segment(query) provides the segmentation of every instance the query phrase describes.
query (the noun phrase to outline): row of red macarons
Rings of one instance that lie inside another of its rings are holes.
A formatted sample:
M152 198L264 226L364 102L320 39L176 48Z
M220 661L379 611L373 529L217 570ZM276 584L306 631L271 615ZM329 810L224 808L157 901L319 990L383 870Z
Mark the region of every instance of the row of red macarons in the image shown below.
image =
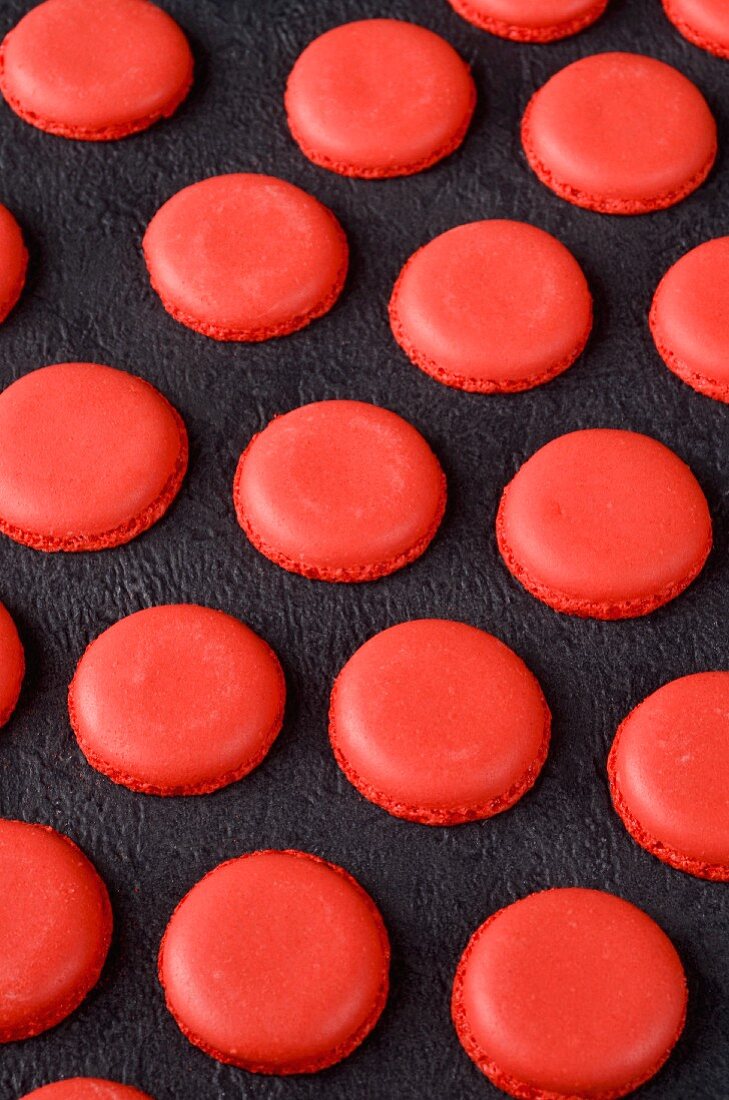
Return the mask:
M171 914L158 952L158 974L168 1009L184 1036L208 1056L254 1073L284 1075L319 1072L347 1057L369 1036L383 1012L389 993L390 941L376 902L346 870L313 854L289 849L254 851L217 865L192 887ZM654 1075L668 1058L684 1027L688 1001L686 980L680 957L664 931L642 910L610 893L576 887L535 892L493 913L473 934L456 968L450 1005L455 1030L467 1054L497 1086L514 1095L587 1096L597 1100L623 1096ZM0 819L0 867L14 885L5 901L4 951L0 961L0 1042L31 1038L74 1013L101 976L112 937L113 917L107 888L91 862L69 838L47 826ZM108 1080L71 1078L26 1094L53 1100L141 1100L146 1094ZM544 1019L559 1021L559 1027L544 1029Z

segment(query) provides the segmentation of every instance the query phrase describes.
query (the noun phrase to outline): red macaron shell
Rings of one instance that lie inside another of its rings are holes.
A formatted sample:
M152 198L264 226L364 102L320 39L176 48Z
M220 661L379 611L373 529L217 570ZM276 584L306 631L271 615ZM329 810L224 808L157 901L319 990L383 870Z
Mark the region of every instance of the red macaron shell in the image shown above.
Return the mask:
M195 605L166 605L139 611L114 624L93 641L81 658L69 690L69 716L80 747L90 764L113 780L134 790L161 795L204 794L242 778L262 761L282 726L286 684L277 658L268 645L242 622L220 611Z
M729 403L729 236L709 240L684 255L665 274L655 294L649 317L651 332L660 355L671 371L699 392L720 401Z
M127 542L151 526L164 514L179 490L187 467L188 451L187 433L179 414L153 386L139 378L115 368L91 363L62 363L38 369L13 382L0 396L0 531L16 541L44 551L100 550Z
M509 570L530 593L558 611L585 617L617 619L644 615L679 595L698 575L712 546L712 523L705 496L690 469L666 446L640 433L610 429L591 429L570 433L552 440L528 459L505 489L498 510L496 528L499 550Z
M431 825L451 825L491 816L510 807L533 785L548 753L551 716L538 682L516 654L496 638L464 623L432 619L404 622L375 635L350 658L334 684L330 710L330 738L337 761L349 780L366 798L398 817Z
M239 462L234 483L234 500L238 521L253 545L265 556L291 572L326 581L349 582L372 580L398 570L421 555L434 537L443 515L446 501L446 480L437 459L418 430L396 414L372 404L348 400L332 400L305 405L274 419L249 443Z
M673 205L695 190L707 177L717 153L716 123L699 89L676 69L656 59L636 54L615 52L590 56L574 62L554 75L530 100L522 122L522 142L531 167L542 182L562 198L573 204L604 213L627 215L644 213Z
M380 178L408 175L425 169L453 152L464 139L476 102L476 89L468 68L448 42L424 27L395 19L369 19L336 26L310 43L296 62L287 82L285 102L290 131L306 157L316 164L340 174L364 178Z
M70 1078L43 1086L25 1095L21 1100L153 1100L149 1095L133 1087L99 1078Z
M515 41L542 43L558 40L578 33L596 21L606 9L608 0L448 0L455 11L474 25L492 34Z
M700 47L721 58L729 59L729 6L725 0L663 0L663 7L668 18L682 35L693 44Z
M309 854L295 851L259 851L221 864L195 885L175 910L163 938L159 958L159 975L170 1011L186 1037L212 1057L261 1074L314 1073L348 1056L367 1036L379 1018L387 997L390 950L386 929L373 900L345 870Z
M592 299L584 274L571 253L555 237L529 224L506 220L486 220L459 226L430 241L409 259L396 282L390 302L390 320L394 337L414 364L442 383L459 389L484 393L521 391L546 382L568 368L584 349L592 324Z
M453 1020L460 1040L469 1056L497 1087L521 1100L618 1100L655 1075L667 1059L684 1027L688 991L681 961L669 938L646 913L616 896L592 889L568 888L532 894L496 912L475 932L458 965L452 999Z
M18 701L25 669L24 650L14 622L4 605L0 604L0 728L8 721Z
M107 889L90 862L73 842L50 827L0 819L0 1043L29 1038L56 1025L76 1009L99 978L111 941L112 917Z
M184 188L167 201L151 219L142 244L150 279L166 310L180 323L214 339L228 341L260 341L297 331L332 308L344 285L348 263L348 244L341 226L330 210L300 188L274 177L244 172L211 177Z
M28 255L18 223L8 209L0 203L0 322L4 320L18 301L24 285L28 261Z
M668 683L649 696L630 713L619 728L609 755L608 769L613 802L629 833L641 846L671 866L708 880L729 881L729 804L726 797L729 786L729 671L696 673Z
M47 0L35 7L7 34L0 48L0 91L14 112L37 128L68 138L93 141L113 140L143 130L162 118L172 115L190 90L194 62L186 38L173 19L157 6L144 0Z

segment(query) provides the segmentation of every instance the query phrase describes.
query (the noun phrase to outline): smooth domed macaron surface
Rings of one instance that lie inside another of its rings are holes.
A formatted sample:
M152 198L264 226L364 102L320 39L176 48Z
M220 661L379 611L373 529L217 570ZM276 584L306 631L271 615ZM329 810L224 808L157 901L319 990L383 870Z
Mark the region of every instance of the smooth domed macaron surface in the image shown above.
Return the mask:
M223 612L200 606L179 604L149 608L117 621L90 644L79 663L69 691L69 716L80 747L90 764L118 783L146 793L172 795L208 793L243 777L262 761L282 726L286 684L277 658L268 645L245 624Z
M330 711L330 739L338 762L348 779L367 798L396 816L431 825L450 825L487 817L509 808L533 785L546 757L550 733L550 713L537 680L513 651L490 634L464 623L425 618L399 624L376 634L355 652L339 674L332 693Z
M608 0L448 0L455 11L477 27L497 36L517 41L541 43L558 40L580 32L596 21L606 9Z
M99 978L110 945L112 918L107 889L92 865L72 841L49 827L4 819L0 821L0 1043L29 1038L57 1024L75 1010Z
M372 580L393 572L419 557L431 542L443 516L446 497L445 478L435 455L417 430L397 414L369 403L347 400L331 400L302 406L274 419L249 443L239 462L234 483L234 500L238 521L251 542L265 556L287 570L316 579L339 582Z
M207 875L186 895L170 919L159 953L159 974L169 1009L187 1038L214 1058L262 1074L314 1073L348 1056L372 1030L383 1009L388 992L389 944L383 921L372 899L346 871L314 856L296 851L260 851L223 863Z
M179 414L155 388L142 379L115 368L93 363L63 363L37 369L15 381L0 394L0 531L16 541L44 551L75 551L104 549L127 542L151 526L164 514L179 490L187 467L188 450L187 433Z
M689 467L664 445L646 435L615 429L591 429L570 433L552 440L527 460L504 490L498 510L496 527L498 546L507 568L530 593L558 611L585 617L616 619L646 614L677 596L693 581L703 566L712 544L712 523L705 496Z
M555 237L536 227L521 222L497 219L474 222L447 231L418 250L407 262L398 279L390 301L390 321L395 338L411 360L427 374L452 387L481 393L516 392L544 383L568 368L583 350L592 326L592 299L584 274L571 253Z
M638 54L615 52L587 56L559 71L533 95L522 120L522 141L529 164L542 182L564 200L599 212L624 215L645 213L673 205L695 190L710 172L717 153L716 123L701 91L678 70L658 60Z
M147 1094L133 1087L99 1078L80 1078L76 1077L55 1082L41 1087L25 1095L21 1100L153 1100Z
M0 322L4 320L18 301L24 285L28 261L28 255L20 228L15 218L7 208L0 203Z
M15 708L20 692L25 669L24 650L15 623L4 605L0 604L0 728L7 722Z
M649 316L651 332L658 351L668 368L695 390L717 400L729 402L729 328L727 324L727 302L729 298L729 235L705 242L688 252L669 268L656 290Z
M671 681L650 695L629 714L618 729L610 754L608 768L613 803L631 836L644 848L671 866L697 876L718 881L729 881L729 806L726 795L729 784L729 671L701 672Z
M12 109L24 120L41 129L68 138L93 141L112 140L143 130L162 118L172 115L188 92L192 82L193 60L185 35L167 12L145 0L47 0L31 9L7 35L0 48L0 91Z
M729 8L724 0L663 0L663 7L668 18L682 35L693 44L723 58L729 58Z
M475 87L467 66L447 41L425 28L408 22L391 19L367 19L335 27L311 42L299 57L288 79L285 101L289 127L302 152L315 163L343 175L374 178L408 175L426 168L445 157L461 144L471 119L476 99Z
M628 1094L659 1072L683 1030L687 1000L686 981L681 961L669 938L646 913L612 894L581 888L565 888L532 894L494 913L474 934L459 963L453 991L452 1015L459 1038L469 1056L497 1087L513 1096L571 1100L613 1100Z
M217 340L260 341L299 330L332 308L344 285L348 262L348 245L343 230L334 215L314 197L286 181L260 174L234 173L211 177L182 189L166 202L153 217L144 236L143 249L151 283L169 314L185 326Z

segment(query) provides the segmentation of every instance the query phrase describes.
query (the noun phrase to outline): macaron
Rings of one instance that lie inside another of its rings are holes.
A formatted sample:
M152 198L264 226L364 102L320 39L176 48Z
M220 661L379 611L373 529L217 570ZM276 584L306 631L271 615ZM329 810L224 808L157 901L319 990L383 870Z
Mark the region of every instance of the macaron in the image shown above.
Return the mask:
M43 1086L25 1095L21 1100L153 1100L148 1095L133 1087L98 1078L83 1078L77 1077L67 1079Z
M530 457L503 491L496 520L497 544L508 570L532 595L559 612L600 619L619 619L645 615L679 595L699 574L712 546L712 523L705 496L689 467L662 443L640 433L611 429L590 429L570 433L552 440Z
M700 90L674 67L650 57L629 53L613 52L584 57L558 72L532 96L524 115L521 130L522 142L528 162L539 179L558 196L578 206L607 214L636 215L669 207L685 198L703 183L712 168L717 152L716 123Z
M398 570L421 556L437 532L445 509L446 481L438 460L420 433L404 419L389 410L360 401L332 400L305 405L274 419L251 440L240 459L235 476L233 493L237 519L251 542L262 554L286 570L319 580L342 582L374 580Z
M296 61L286 86L285 103L289 129L304 155L315 164L345 176L380 178L409 175L423 170L452 153L463 142L476 102L476 89L468 67L447 41L423 27L396 19L366 19L334 27L311 42Z
M317 1072L347 1057L368 1036L382 1012L388 992L389 939L377 907L360 885L343 869L305 852L268 850L251 853L219 865L192 888L177 907L167 927L159 953L159 975L170 1011L187 1039L213 1058L257 1073L283 1075Z
M654 856L674 867L704 879L729 882L729 807L726 794L729 783L729 671L696 673L671 681L644 699L620 725L609 755L608 770L613 804L633 839Z
M373 636L359 648L342 669L332 690L329 725L331 745L341 770L363 796L395 816L430 825L451 825L489 817L511 807L534 783L546 757L550 738L551 715L537 680L513 650L488 633L463 623L432 618L401 623Z
M553 236L529 224L507 220L484 220L456 227L435 238L410 256L395 285L389 305L390 324L396 340L414 364L438 381L458 389L484 393L507 393L525 390L546 382L568 368L583 351L592 326L592 298L582 269L567 248Z
M197 332L221 341L257 342L297 331L330 310L343 289L348 263L348 245L343 230L331 211L302 189L274 177L250 173L236 173L210 177L183 189L170 198L151 219L143 240L143 251L152 285L166 310L179 322Z
M69 689L68 704L70 720L81 749L89 763L112 780L131 789L157 795L188 795L209 793L244 777L262 761L281 728L285 698L285 682L279 661L268 645L244 623L220 611L195 605L178 604L148 608L119 620L95 639L82 656Z
M39 368L15 381L0 394L0 531L16 541L42 551L82 551L103 549L124 544L152 526L167 510L179 490L187 468L188 444L186 429L178 413L154 387L142 379L115 368L93 363L73 362Z
M665 274L656 291L649 315L650 329L659 354L670 370L698 392L723 402L729 402L729 336L726 304L729 299L729 235L705 242L682 256Z
M619 897L592 889L564 888L534 893L494 913L473 935L458 965L452 997L452 1015L458 1036L469 1057L497 1088L522 1100L618 1100L653 1077L668 1058L684 1027L687 1004L687 985L681 961L670 939L646 913Z
M0 1043L30 1038L54 1026L74 1012L98 980L108 951L112 932L112 916L107 889L90 862L72 841L48 826L0 819Z
M0 204L0 323L6 318L17 302L24 286L28 261L28 255L20 228L13 215L4 205Z
M668 18L683 37L693 44L721 58L729 59L729 8L724 0L663 0L663 7Z
M188 94L193 78L193 59L186 37L174 20L159 7L144 0L47 0L32 8L6 36L0 47L0 91L14 112L35 127L66 138L90 141L115 140L145 129L161 119L171 116Z
M6 724L13 712L18 701L25 670L24 650L14 622L4 605L0 602L0 727Z
M448 0L454 10L472 24L496 36L520 42L544 43L558 40L578 33L594 23L605 11L609 0Z

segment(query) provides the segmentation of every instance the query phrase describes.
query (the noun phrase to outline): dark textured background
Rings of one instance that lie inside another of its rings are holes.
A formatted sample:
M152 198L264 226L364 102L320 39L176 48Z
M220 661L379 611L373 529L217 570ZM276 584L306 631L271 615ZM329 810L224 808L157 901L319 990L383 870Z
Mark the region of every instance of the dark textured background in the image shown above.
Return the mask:
M658 278L680 254L709 237L729 232L729 65L684 42L665 20L658 0L614 0L598 25L579 36L551 46L518 46L491 37L462 22L443 0L165 0L191 39L198 64L193 92L175 118L138 137L102 145L69 142L34 130L0 104L0 198L18 215L32 252L29 285L0 334L0 384L54 360L91 359L125 367L155 383L183 413L192 439L190 471L179 498L162 522L128 546L98 554L46 555L0 541L0 595L16 618L27 650L28 673L17 714L0 736L0 813L54 825L84 847L110 887L116 920L115 941L100 984L71 1018L46 1035L0 1050L0 1096L5 1100L62 1075L95 1074L136 1083L159 1100L215 1098L453 1100L498 1096L461 1050L450 1024L448 1002L454 966L470 934L493 910L533 890L570 883L604 887L644 907L673 937L688 970L691 992L687 1029L666 1069L640 1093L649 1100L729 1097L729 888L672 871L634 845L611 810L605 775L605 757L617 723L633 705L668 679L697 670L729 667L728 408L692 392L662 367L649 339L645 313ZM218 1064L187 1044L166 1012L155 974L155 954L175 902L210 868L227 857L264 846L298 846L339 862L356 875L382 908L394 948L392 995L375 1033L343 1064L311 1078L266 1080ZM513 810L491 821L442 830L400 822L363 800L338 772L325 737L328 688L344 660L374 631L418 615L456 617L493 631L518 651L540 678L555 716L553 748L538 785ZM68 726L64 696L76 662L88 641L122 615L165 601L200 601L243 617L277 649L286 669L290 698L284 730L266 761L252 776L210 797L165 800L131 793L95 773L83 760ZM491 527L500 490L526 456L557 434L588 426L618 426L648 432L673 447L698 474L715 516L716 546L699 580L673 604L643 620L604 624L559 616L523 593L500 564ZM439 454L449 478L450 503L442 531L421 561L370 586L332 586L288 575L255 553L236 524L230 497L235 463L244 444L272 415L308 401L350 396L388 406L413 421ZM390 336L385 311L390 288L404 260L421 244L457 223L493 216L523 218L557 234L582 262L596 298L596 328L584 357L560 379L526 394L500 398L463 394L434 383L408 363ZM333 208L348 233L354 255L347 289L333 312L300 334L256 346L217 344L169 319L148 286L139 246L146 222L172 192L207 175L240 170L272 172L302 186ZM611 218L572 208L542 187L528 170L517 139L520 114L532 90L576 57L608 49L636 49L673 63L701 86L719 120L721 152L708 184L673 210L638 218ZM411 18L443 34L473 66L480 102L464 148L436 168L413 178L382 182L349 181L308 164L289 139L281 101L285 78L297 54L312 37L339 22L376 14ZM0 33L27 9L26 0L2 0Z

